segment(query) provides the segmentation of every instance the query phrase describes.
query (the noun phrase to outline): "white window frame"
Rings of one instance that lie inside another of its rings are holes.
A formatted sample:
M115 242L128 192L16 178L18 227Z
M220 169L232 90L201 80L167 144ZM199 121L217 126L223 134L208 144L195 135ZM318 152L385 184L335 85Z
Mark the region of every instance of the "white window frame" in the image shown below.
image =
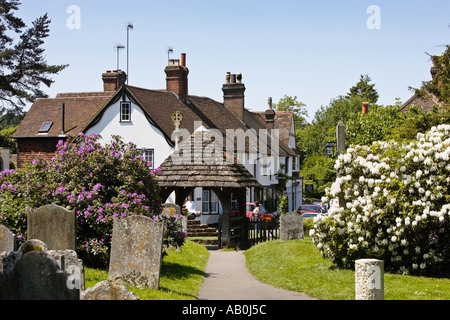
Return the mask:
M127 101L124 101L120 102L120 122L131 122L131 102Z
M154 153L154 149L140 149L141 153L141 154L144 158L147 163L151 162L151 166L149 166L150 169L154 169L154 157L155 159Z

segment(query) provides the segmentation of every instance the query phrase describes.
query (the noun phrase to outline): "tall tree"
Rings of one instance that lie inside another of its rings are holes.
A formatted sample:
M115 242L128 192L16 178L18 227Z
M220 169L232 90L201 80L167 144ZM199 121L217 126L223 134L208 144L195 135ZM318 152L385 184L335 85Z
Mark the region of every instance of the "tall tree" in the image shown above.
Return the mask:
M294 111L294 123L296 130L306 124L306 118L304 118L308 116L307 110L305 108L306 105L304 103L297 101L297 96L292 97L290 96L284 95L284 97L280 99L279 103L274 104L274 108L278 111Z
M374 88L375 84L370 84L371 80L371 79L367 74L365 75L361 75L360 78L359 82L354 86L350 88L350 92L347 95L347 97L354 97L358 96L363 98L367 100L368 102L375 103L378 101L379 96L377 90Z
M435 55L435 56L428 54L430 58L433 63L432 74L433 72L433 79L430 81L426 81L422 82L421 88L417 89L409 87L414 90L416 95L420 97L425 97L429 94L431 94L438 98L441 103L445 105L450 105L450 46L446 45L446 50L443 54L439 56Z
M51 21L46 14L32 22L32 26L27 29L24 22L19 18L14 16L20 4L17 0L0 0L0 99L1 103L0 108L1 114L7 109L11 109L20 114L23 113L23 108L27 102L33 102L35 98L48 97L39 87L43 84L49 87L54 81L50 78L64 69L68 65L51 65L47 64L44 54L45 50L43 49L44 39L49 35L49 25ZM13 35L19 38L15 41Z

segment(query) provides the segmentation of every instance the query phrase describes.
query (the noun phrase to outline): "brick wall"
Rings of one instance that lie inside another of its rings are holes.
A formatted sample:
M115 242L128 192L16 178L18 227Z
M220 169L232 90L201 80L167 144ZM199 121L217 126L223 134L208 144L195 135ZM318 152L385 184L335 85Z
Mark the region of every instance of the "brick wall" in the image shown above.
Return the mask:
M57 142L62 139L57 137L52 138L46 137L41 138L21 138L17 139L18 150L17 155L17 168L23 168L26 162L30 162L39 156L47 160L51 159L55 154Z

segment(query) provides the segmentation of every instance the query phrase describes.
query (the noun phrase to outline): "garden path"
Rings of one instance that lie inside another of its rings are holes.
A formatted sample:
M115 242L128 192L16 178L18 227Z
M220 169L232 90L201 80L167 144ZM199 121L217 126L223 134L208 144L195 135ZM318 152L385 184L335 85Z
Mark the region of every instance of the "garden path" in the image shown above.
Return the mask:
M205 271L205 278L199 292L199 300L314 300L303 293L294 292L274 287L274 286L262 283L254 278L254 277L247 269L245 261L245 256L242 251L230 251L218 250L218 247L207 247L210 254Z

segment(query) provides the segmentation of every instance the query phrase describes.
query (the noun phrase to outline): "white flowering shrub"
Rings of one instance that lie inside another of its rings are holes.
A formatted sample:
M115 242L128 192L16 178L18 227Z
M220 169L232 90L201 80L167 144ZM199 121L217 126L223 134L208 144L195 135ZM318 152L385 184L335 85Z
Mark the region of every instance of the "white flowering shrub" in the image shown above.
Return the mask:
M386 270L412 274L448 274L450 269L450 125L438 125L425 134L418 133L416 141L406 144L401 144L395 141L374 143L370 146L351 146L346 153L339 156L335 164L339 176L329 189L323 200L332 203L327 215L315 218L315 226L310 232L314 242L323 254L340 267L353 269L355 260L363 258L375 258L384 260Z

